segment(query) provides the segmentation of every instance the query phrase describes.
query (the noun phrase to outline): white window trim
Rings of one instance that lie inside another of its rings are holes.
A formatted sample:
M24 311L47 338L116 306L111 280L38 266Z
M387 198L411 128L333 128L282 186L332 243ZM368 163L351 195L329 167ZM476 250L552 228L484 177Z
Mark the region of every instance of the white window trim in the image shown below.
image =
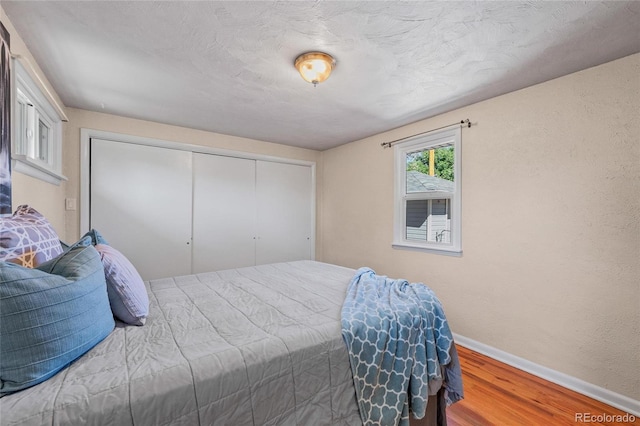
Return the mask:
M12 152L12 171L19 172L56 185L68 179L62 174L62 120L67 118L59 115L58 111L45 94L40 84L36 83L20 60L15 59L13 63L14 77L15 75L13 97L14 101L12 135L13 139ZM43 161L38 158L36 146L39 142L34 138L32 142L27 142L27 146L18 146L18 134L20 127L18 120L18 90L35 106L35 123L40 119L49 126L49 142L48 161Z
M392 248L415 250L431 253L459 256L462 252L461 222L461 131L460 125L455 127L416 137L394 145L395 168L394 173L394 236ZM454 144L454 194L436 192L412 194L406 194L406 154L414 151L438 147L445 144ZM439 198L449 198L451 205L451 244L411 241L406 238L406 200L415 199L437 199Z

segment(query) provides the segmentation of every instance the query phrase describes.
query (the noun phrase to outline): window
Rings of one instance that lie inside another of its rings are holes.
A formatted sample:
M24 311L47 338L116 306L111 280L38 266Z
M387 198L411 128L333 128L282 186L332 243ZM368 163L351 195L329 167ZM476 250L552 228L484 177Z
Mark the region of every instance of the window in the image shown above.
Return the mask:
M14 61L16 76L15 106L12 157L15 162L14 170L52 183L57 184L66 179L61 173L61 152L62 132L61 117L20 62Z
M394 146L395 164L395 188L394 247L415 249L438 252L461 253L461 207L460 153L461 137L460 127L413 138Z

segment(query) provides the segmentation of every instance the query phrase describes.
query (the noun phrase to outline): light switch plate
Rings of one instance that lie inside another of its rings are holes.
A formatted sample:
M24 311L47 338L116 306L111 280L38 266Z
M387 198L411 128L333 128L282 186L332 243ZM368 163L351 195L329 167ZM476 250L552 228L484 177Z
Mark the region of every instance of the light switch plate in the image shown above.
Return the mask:
M66 198L65 201L65 206L66 210L71 211L75 211L77 208L76 198Z

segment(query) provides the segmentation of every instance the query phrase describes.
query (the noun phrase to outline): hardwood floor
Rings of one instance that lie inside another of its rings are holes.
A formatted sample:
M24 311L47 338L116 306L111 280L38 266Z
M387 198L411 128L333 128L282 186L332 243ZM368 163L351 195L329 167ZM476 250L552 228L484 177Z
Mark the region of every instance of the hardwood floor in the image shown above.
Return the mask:
M616 421L618 416L625 416L625 412L502 363L458 345L458 350L463 375L465 399L447 408L448 426L482 426L486 425L525 426L553 426L586 424L591 425L640 425L640 419L636 416L633 422ZM613 416L603 421L599 421L604 416Z

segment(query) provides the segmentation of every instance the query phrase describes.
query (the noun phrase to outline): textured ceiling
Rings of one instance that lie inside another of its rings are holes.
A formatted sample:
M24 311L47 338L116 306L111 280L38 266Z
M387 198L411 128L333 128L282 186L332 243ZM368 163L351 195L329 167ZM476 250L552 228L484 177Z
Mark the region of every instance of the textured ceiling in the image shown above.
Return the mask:
M640 51L640 2L609 1L403 2L282 1L188 2L148 2L60 1L32 2L3 0L1 5L66 106L321 150L362 138L485 99L609 61ZM300 53L316 49L332 54L337 60L336 70L327 81L315 87L301 79L292 63Z

